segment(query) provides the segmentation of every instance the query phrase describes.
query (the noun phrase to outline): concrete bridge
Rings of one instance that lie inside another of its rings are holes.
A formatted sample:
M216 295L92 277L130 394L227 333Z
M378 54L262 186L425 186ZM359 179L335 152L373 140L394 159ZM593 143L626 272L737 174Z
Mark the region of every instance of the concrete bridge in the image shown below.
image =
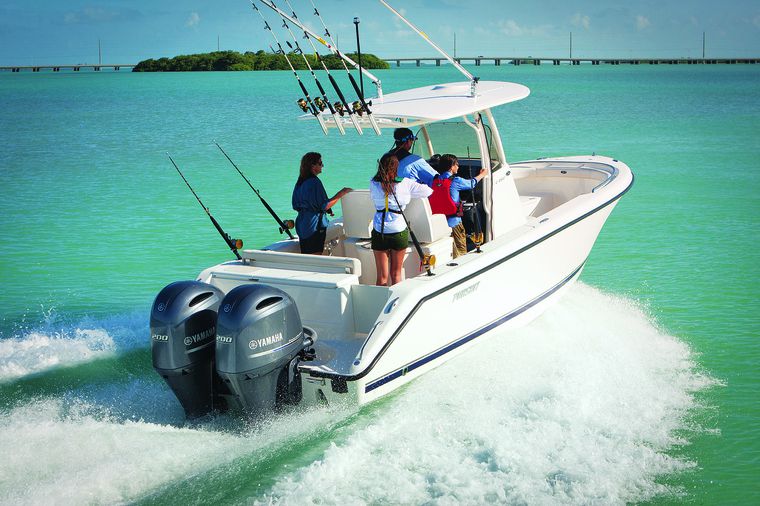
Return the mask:
M537 65L546 64L559 65L563 64L574 65L588 64L595 65L607 64L612 65L618 65L622 64L631 65L648 64L652 65L665 64L755 64L760 63L760 58L712 58L708 59L696 58L681 58L677 59L665 58L563 58L494 56L454 57L458 63L470 63L474 62L475 66L480 66L482 62L491 62L498 67L501 63L515 65ZM94 71L101 71L101 69L111 69L116 72L123 68L132 70L137 64L74 64L72 65L26 65L0 66L0 71L9 71L14 72L29 71L33 72L48 71L58 72L62 70L71 70L76 72L82 69L90 69ZM434 63L438 66L447 61L441 57L415 57L411 58L384 58L383 60L391 64L395 62L396 66L400 67L402 63L409 63L413 62L419 67L423 63Z
M23 70L26 71L39 72L43 70L50 70L54 72L58 72L63 69L78 71L81 69L91 69L94 71L99 71L102 69L113 69L114 71L118 71L122 68L126 68L131 69L137 65L133 64L76 64L74 65L53 65L7 66L0 66L0 71L4 71L19 72Z
M453 59L459 63L464 63L474 62L475 66L480 66L482 62L491 62L499 67L502 63L516 65L540 65L544 63L556 65L565 64L573 65L588 64L594 65L607 64L613 65L628 64L632 65L645 64L655 65L660 64L753 64L760 63L760 58L723 58L719 59L685 58L674 59L670 58L553 58L541 57L476 56L472 57L457 57ZM403 63L414 62L418 67L423 63L434 63L437 67L448 60L440 57L421 57L417 58L384 58L383 60L392 64L394 61L398 68Z

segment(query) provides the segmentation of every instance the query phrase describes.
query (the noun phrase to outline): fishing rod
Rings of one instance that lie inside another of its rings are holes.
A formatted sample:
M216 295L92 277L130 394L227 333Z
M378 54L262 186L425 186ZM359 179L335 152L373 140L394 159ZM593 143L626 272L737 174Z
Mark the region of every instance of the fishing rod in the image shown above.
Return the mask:
M313 0L310 0L314 10L313 14L318 16L325 31L324 35L328 37L331 43L327 43L322 37L316 35L311 31L304 28L309 34L326 47L334 54L338 56L343 64L345 69L348 71L346 64L346 62L364 75L368 77L377 88L378 98L381 102L383 100L382 85L380 80L365 68L359 66L359 65L346 55L338 50L337 46L330 33Z
M364 73L362 67L352 61L344 55L341 57L341 61L348 75L350 81L356 93L359 98L360 104L354 103L354 107L359 113L359 104L366 113L371 124L377 135L381 135L379 128L364 98L364 95L353 76L350 72L346 64L347 59L360 73ZM326 25L313 0L310 1L314 9L314 13L319 19L325 31L325 35L329 38L331 43L335 46L335 43ZM380 88L380 84L378 80L375 84L378 86L378 91ZM336 54L341 55L336 46ZM378 96L382 97L381 92L379 91Z
M322 96L322 101L316 96L315 101L320 108L320 109L324 110L325 104L333 116L336 125L341 135L345 135L345 131L343 126L340 121L340 117L327 97L323 87L313 70L306 56L301 48L295 35L286 21L282 18L282 27L286 29L290 34L295 44L295 50L288 40L286 44L296 53L301 55L319 90Z
M255 5L254 0L250 0L251 6L261 17L264 24L264 28L269 31L278 47L279 51L272 51L283 55L285 59L297 80L305 97L305 101L303 98L298 100L299 107L305 112L310 112L318 121L325 135L328 135L328 130L320 114L321 110L315 105L287 55L276 36L261 12Z
M169 153L167 151L167 155L177 171L187 186L193 194L210 219L216 229L225 241L238 260L242 260L241 256L239 255L238 250L242 248L243 244L242 240L238 239L233 239L226 233L224 231L212 215L207 207L202 202L185 177Z
M258 0L263 4L276 12L284 19L289 21L303 30L326 47L333 53L339 56L344 61L343 64L346 71L359 99L352 104L353 110L361 116L366 113L370 123L377 135L381 135L381 131L367 103L362 95L356 82L347 67L345 61L347 61L371 79L378 89L378 98L382 99L382 94L380 82L375 76L361 68L352 60L342 53L335 47L327 42L319 36L315 34L299 21L293 18L278 8L269 0ZM316 14L319 14L315 7ZM328 36L330 32L325 32ZM322 20L323 26L326 28Z
M471 96L474 97L476 88L479 78L474 76L470 73L427 36L427 34L419 29L408 20L399 12L391 6L384 0L379 0L382 4L390 10L414 31L424 39L462 73L471 81Z
M292 220L283 221L263 198L258 190L252 186L250 181L220 145L215 140L214 143L243 178L258 197L271 216L275 219L279 226L279 231L281 235L284 231L290 239L295 239L290 230L295 226Z
M427 276L433 276L432 268L435 266L436 260L435 255L429 254L425 254L422 249L421 244L414 233L398 201L395 191L395 186L393 186L392 193L398 207L399 214L401 214L408 228L414 247L417 252L420 259L420 269L424 268L426 270Z
M317 59L325 71L330 81L340 100L340 102L335 102L335 108L342 115L347 112L353 124L359 135L363 135L363 131L356 118L357 113L353 108L349 106L347 101L333 76L331 75L327 66L318 51L311 37L307 31L303 30L304 36L309 42ZM298 21L298 18L289 0L285 0L287 5L291 10L293 19Z
M472 208L474 216L475 230L469 236L476 248L475 253L482 253L480 247L484 241L484 236L480 221L480 212L476 204L475 195L475 190L478 182L470 191ZM467 146L467 157L471 161L469 145ZM468 175L472 176L472 167L470 164L470 174Z

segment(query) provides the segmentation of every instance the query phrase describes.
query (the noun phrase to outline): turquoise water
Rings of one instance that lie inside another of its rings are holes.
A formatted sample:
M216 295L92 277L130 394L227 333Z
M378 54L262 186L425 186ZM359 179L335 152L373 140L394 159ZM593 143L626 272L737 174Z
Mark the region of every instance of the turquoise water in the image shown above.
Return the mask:
M185 424L179 404L151 369L147 317L154 296L167 282L193 278L204 267L231 257L165 155L169 151L221 226L253 247L277 239L277 227L247 186L211 142L218 140L275 209L289 217L290 190L303 152L322 151L326 190L362 186L371 174L374 160L390 145L390 136L322 135L312 123L296 121L298 89L288 72L175 74L83 73L0 74L0 190L0 282L0 492L1 503L286 503L622 503L755 504L760 502L760 433L758 316L760 147L760 66L486 67L471 68L480 78L516 81L531 87L530 98L495 110L509 160L596 152L623 160L636 172L636 183L609 218L579 282L562 301L526 329L498 336L373 405L283 414L258 427L225 418L198 424ZM420 67L378 72L386 92L461 78L453 69Z

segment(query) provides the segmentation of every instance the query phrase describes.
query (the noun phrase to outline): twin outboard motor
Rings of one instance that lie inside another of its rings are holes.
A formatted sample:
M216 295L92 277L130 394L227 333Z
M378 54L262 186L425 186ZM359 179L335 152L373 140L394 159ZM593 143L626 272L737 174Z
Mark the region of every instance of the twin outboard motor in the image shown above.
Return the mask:
M170 284L161 291L154 302L150 322L154 368L166 381L182 405L188 418L202 416L214 410L222 411L228 408L237 408L253 414L260 414L284 404L295 404L301 400L301 384L296 369L299 360L308 359L310 348L316 337L312 331L303 327L294 301L286 292L266 285L250 284L235 287L225 297L219 288L197 281L183 281Z
M211 285L196 281L179 281L166 286L157 296L153 305L150 321L153 362L154 369L164 378L182 405L189 419L201 416L220 406L221 400L215 394L214 383L219 381L215 376L214 365L217 312L224 295L222 291Z
M273 409L282 403L295 404L301 400L300 378L295 371L300 356L313 342L313 337L305 333L294 301L286 292L261 283L237 286L227 294L222 302L218 320L218 333L216 341L216 370L242 409L255 414Z

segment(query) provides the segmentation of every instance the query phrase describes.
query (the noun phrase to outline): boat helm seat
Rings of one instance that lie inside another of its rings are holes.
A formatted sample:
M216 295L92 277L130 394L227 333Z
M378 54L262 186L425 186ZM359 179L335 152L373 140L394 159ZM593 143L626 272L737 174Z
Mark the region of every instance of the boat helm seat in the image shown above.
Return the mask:
M370 240L372 229L372 223L376 211L368 190L354 190L344 196L341 201L343 216L343 225L346 236L345 247L345 256L356 258L361 262L360 284L373 284L376 280L376 267ZM451 259L453 247L450 228L444 215L432 214L428 200L424 199L413 199L404 211L412 229L420 242L424 253L435 255L439 264L444 263ZM412 277L420 274L420 258L411 242L405 256L404 269L405 277Z
M367 239L371 237L372 225L376 210L370 196L369 190L354 190L345 195L341 201L343 216L343 227L346 237L362 238ZM451 235L451 230L444 215L432 213L427 197L422 199L412 199L404 211L405 216L418 239L421 243L431 243Z
M346 237L359 238L367 239L371 237L372 223L376 211L370 196L369 190L353 190L342 197L341 202L343 221L343 227Z
M442 214L432 214L431 208L427 197L420 199L412 199L404 211L410 226L421 243L433 243L451 235L451 229L448 225L446 216Z

